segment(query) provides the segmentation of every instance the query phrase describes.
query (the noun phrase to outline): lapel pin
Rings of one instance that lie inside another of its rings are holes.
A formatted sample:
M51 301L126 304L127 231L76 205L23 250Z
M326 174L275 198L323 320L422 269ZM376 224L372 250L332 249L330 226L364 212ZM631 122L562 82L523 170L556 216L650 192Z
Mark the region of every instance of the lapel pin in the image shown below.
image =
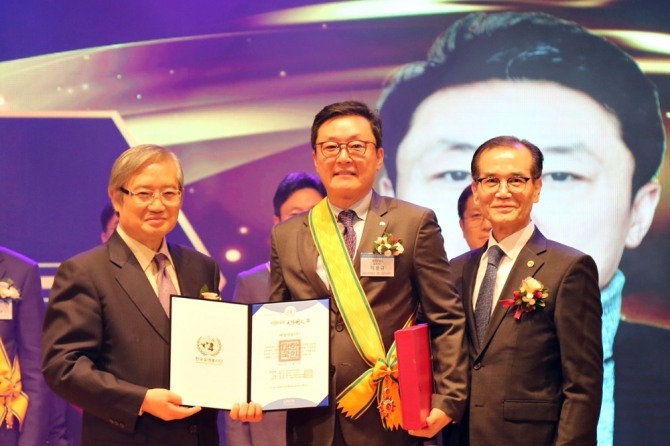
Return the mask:
M386 222L382 221L380 221L379 224L379 226L386 226Z
M535 264L533 260L529 260L527 263L527 265L529 268L534 266L534 264Z

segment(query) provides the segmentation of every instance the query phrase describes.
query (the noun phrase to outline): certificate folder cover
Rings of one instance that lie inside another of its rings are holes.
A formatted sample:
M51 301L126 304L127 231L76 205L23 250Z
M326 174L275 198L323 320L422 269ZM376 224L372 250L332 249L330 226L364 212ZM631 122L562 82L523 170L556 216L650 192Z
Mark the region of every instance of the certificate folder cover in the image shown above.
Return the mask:
M182 397L182 404L230 410L235 403L251 401L259 403L265 411L323 406L328 404L329 370L329 299L324 299L256 304L245 304L172 296L171 307L170 389Z
M426 419L430 411L433 387L428 330L426 323L399 330L394 333L397 351L399 382L404 429L419 429L427 426Z

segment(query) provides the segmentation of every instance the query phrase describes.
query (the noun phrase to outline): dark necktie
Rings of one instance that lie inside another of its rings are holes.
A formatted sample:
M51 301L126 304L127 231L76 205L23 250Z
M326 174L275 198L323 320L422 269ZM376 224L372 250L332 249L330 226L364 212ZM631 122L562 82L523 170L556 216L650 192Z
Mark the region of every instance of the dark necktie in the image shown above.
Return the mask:
M167 255L158 252L154 258L154 262L156 263L158 272L157 273L157 287L159 300L164 310L168 317L170 316L170 296L178 294L167 272L166 267L168 262Z
M353 223L356 216L355 211L351 210L346 210L339 213L338 217L338 221L343 224L344 228L343 236L349 255L353 260L356 248L356 234L353 227Z
M478 342L481 347L484 337L490 320L492 304L493 294L495 286L498 265L504 254L502 250L499 246L495 245L488 249L488 260L485 274L480 287L475 309L475 319Z

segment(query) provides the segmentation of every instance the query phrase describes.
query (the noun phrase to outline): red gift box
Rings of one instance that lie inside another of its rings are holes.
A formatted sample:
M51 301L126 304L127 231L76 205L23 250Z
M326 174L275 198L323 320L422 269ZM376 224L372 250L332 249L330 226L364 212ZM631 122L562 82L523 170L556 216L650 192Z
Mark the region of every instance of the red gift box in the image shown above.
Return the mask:
M395 331L394 335L396 343L398 366L399 386L404 429L419 429L427 426L426 419L431 409L431 403L433 391L433 383L428 328L426 324L421 324Z

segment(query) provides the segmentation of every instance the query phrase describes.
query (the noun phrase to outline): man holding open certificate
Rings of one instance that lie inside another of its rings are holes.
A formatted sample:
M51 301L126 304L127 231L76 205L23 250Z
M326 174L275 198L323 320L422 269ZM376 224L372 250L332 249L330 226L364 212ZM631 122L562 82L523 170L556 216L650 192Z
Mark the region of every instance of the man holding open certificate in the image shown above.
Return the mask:
M82 446L123 446L140 443L146 446L219 446L215 411L199 407L185 407L180 394L169 389L169 365L171 341L169 295L179 293L195 296L204 285L211 290L218 290L220 273L215 261L201 253L166 242L165 237L176 225L181 206L184 187L183 171L175 154L162 147L148 144L131 147L118 157L111 169L108 194L119 217L118 226L107 242L62 263L55 277L44 322L42 370L47 382L58 395L82 409Z
M311 137L314 165L329 195L307 214L294 218L273 228L271 267L272 301L300 301L326 296L330 298L330 398L328 406L288 411L287 440L290 445L346 445L351 446L418 445L421 437L432 437L449 422L461 420L466 400L467 360L464 342L464 313L454 288L440 230L433 212L396 199L378 196L372 189L375 174L382 166L384 155L379 117L363 103L351 101L327 105L315 118ZM393 332L413 324L420 306L431 331L431 346L433 353L433 376L436 386L426 428L408 431L402 428Z

